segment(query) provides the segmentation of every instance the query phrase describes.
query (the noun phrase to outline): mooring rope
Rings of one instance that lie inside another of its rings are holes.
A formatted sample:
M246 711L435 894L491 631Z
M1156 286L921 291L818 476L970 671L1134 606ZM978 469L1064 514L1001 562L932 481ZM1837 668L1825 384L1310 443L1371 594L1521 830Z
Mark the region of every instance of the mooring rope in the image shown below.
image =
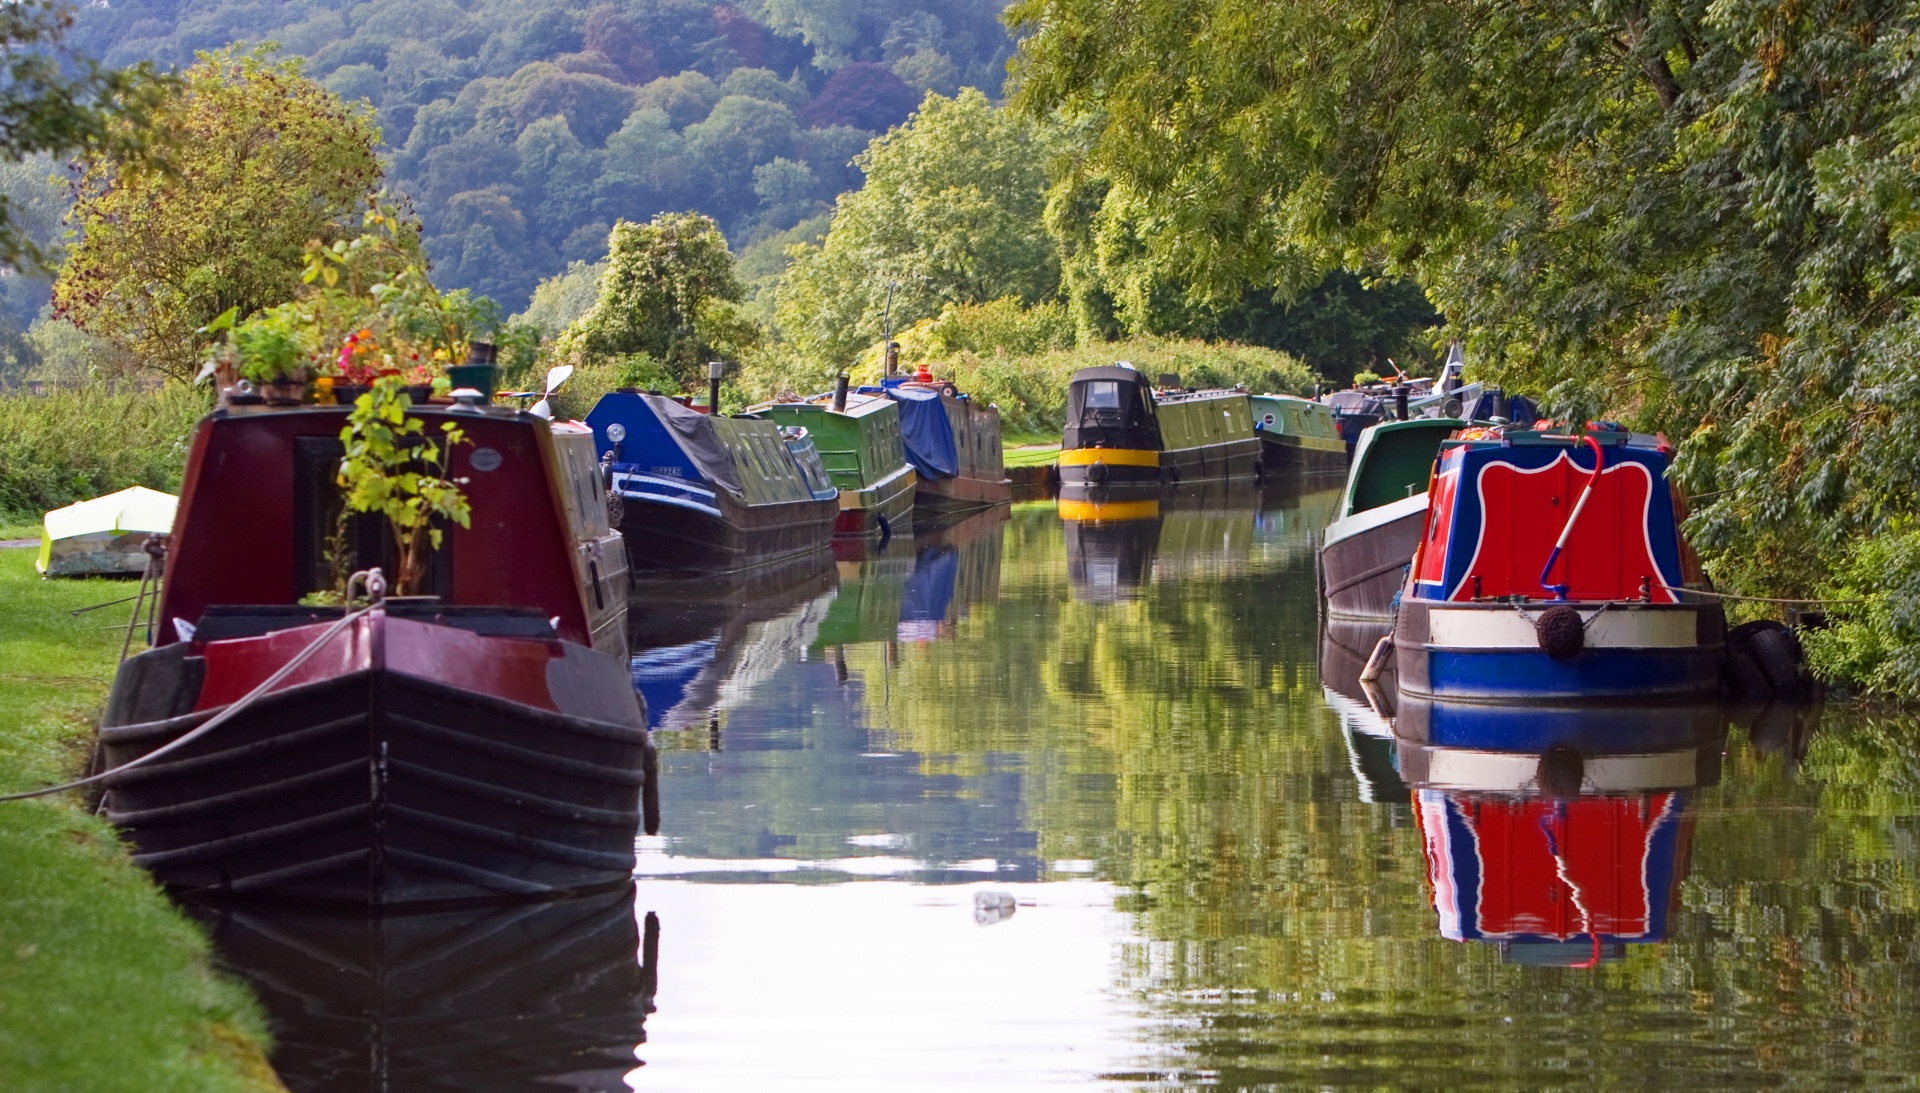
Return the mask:
M271 690L309 660L349 625L378 605L386 587L380 569L354 573L347 584L349 599L355 583L365 580L372 603L348 612L279 669L242 697L198 727L149 753L109 771L54 786L0 796L0 803L36 798L106 781L182 748L208 734L237 715Z
M1795 598L1775 598L1718 592L1688 588L1676 588L1662 582L1662 586L1669 592L1677 596L1688 594L1704 596L1725 600L1791 605L1795 604L1842 605L1864 604L1870 601L1864 598L1844 599Z

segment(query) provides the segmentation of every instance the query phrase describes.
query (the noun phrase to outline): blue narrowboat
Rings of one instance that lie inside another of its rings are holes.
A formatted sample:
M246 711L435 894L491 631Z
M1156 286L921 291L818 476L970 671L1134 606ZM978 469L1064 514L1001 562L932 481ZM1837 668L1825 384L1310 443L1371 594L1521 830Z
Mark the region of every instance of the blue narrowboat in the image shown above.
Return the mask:
M604 395L587 417L618 513L633 576L665 573L703 575L727 573L787 560L830 547L840 497L806 431L753 416L714 417L664 396L625 389Z
M1725 647L1725 621L1720 605L1688 595L1701 576L1679 534L1675 492L1667 477L1669 451L1663 440L1609 428L1563 433L1499 426L1464 429L1441 447L1418 546L1398 609L1392 638L1401 693L1456 700L1533 702L1608 699L1691 701L1717 696Z

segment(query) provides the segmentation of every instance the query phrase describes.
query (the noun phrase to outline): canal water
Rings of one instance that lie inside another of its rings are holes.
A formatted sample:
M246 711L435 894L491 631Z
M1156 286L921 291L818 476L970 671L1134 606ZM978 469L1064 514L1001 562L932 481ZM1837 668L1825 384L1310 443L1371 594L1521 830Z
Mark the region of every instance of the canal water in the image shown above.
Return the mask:
M635 607L636 673L662 748L664 834L643 840L633 890L542 907L371 921L242 911L207 913L224 958L257 986L279 1029L275 1061L290 1089L501 1090L939 1089L1835 1088L1909 1083L1920 1064L1919 882L1920 754L1914 721L1844 709L1591 715L1574 729L1625 759L1590 759L1555 796L1535 758L1402 746L1351 679L1366 636L1322 635L1312 554L1336 493L1297 493L1196 498L1095 523L1065 522L1052 504L1018 505L865 557L723 585L657 589ZM1442 714L1394 712L1437 740Z

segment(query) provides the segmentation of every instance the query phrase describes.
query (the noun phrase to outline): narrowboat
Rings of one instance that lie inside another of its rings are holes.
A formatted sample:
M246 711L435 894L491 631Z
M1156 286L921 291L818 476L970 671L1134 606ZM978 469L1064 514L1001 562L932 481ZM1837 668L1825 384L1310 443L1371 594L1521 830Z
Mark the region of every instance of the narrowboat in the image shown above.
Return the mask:
M1117 493L1185 482L1256 481L1264 476L1263 444L1255 430L1249 395L1241 390L1154 391L1144 376L1125 361L1112 366L1078 370L1070 380L1062 448L1057 462L1063 494L1104 490Z
M915 471L914 501L917 519L923 521L947 519L1010 502L1013 488L1005 470L1000 415L996 406L981 406L949 382L938 382L924 370L912 377L889 377L878 387L860 387L861 394L883 395L897 402L906 454Z
M1394 616L1394 600L1419 540L1427 506L1426 491L1440 443L1468 423L1462 419L1427 418L1384 422L1365 430L1357 447L1335 520L1327 526L1320 551L1322 586L1330 618L1390 621Z
M660 395L624 389L603 396L587 417L599 455L606 467L634 577L663 573L705 575L726 573L768 564L828 548L840 513L840 496L805 430L787 429L758 416L715 417Z
M1605 699L1688 701L1718 697L1726 632L1723 611L1715 602L1688 602L1686 589L1701 578L1680 538L1665 441L1614 429L1592 429L1569 434L1499 426L1466 430L1443 448L1393 637L1399 688L1405 694L1451 699L1532 703Z
M1445 744L1399 739L1397 767L1414 789L1413 802L1427 861L1432 900L1441 935L1454 941L1495 942L1510 963L1587 966L1624 957L1628 945L1664 941L1687 869L1693 824L1688 807L1691 792L1718 783L1724 728L1716 707L1674 707L1624 721L1616 711L1565 710L1539 718L1531 731L1542 750L1506 751L1522 718L1496 708L1414 702L1396 718L1396 733L1405 733L1410 716L1426 723L1417 731L1456 742Z
M838 492L840 511L834 527L835 538L884 539L911 531L917 473L907 461L901 432L899 402L881 395L846 392L843 386L832 394L801 401L765 403L748 409L783 426L804 428L814 442L821 461Z
M388 907L483 899L544 897L626 881L632 873L636 832L657 827L654 751L625 666L626 553L611 527L589 431L509 409L468 405L410 408L431 438L450 422L465 432L448 466L471 505L470 527L450 526L424 566L424 595L385 599L369 571L370 604L352 609L304 604L338 586L342 568L392 571L396 551L383 516L347 513L337 478L347 413L340 407L222 409L200 422L192 438L164 581L155 646L120 665L99 734L109 789L101 808L132 845L134 860L174 891Z
M221 965L245 980L265 1010L275 1037L270 1061L281 1086L293 1093L380 1091L504 1093L543 1088L595 1091L625 1090L654 1000L658 976L659 920L652 912L637 920L632 881L610 891L554 901L494 908L367 914L304 908L191 904L186 907L215 944Z
M1250 410L1254 418L1254 429L1265 446L1262 461L1267 477L1344 474L1348 465L1348 450L1338 431L1331 409L1319 402L1285 395L1250 395Z

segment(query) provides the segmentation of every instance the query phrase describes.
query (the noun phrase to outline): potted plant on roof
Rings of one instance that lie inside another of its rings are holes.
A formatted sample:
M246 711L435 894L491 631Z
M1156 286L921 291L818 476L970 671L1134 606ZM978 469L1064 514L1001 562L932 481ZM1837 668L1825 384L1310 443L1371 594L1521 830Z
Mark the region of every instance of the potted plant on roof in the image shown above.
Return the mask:
M345 489L346 508L356 512L379 513L387 519L397 556L396 595L415 595L421 588L429 552L440 547L448 524L470 527L470 504L460 487L467 481L449 477L451 449L466 440L457 422L442 422L439 440L427 434L423 420L407 415L413 404L401 375L377 376L368 392L358 398L339 437L345 449L336 480Z

